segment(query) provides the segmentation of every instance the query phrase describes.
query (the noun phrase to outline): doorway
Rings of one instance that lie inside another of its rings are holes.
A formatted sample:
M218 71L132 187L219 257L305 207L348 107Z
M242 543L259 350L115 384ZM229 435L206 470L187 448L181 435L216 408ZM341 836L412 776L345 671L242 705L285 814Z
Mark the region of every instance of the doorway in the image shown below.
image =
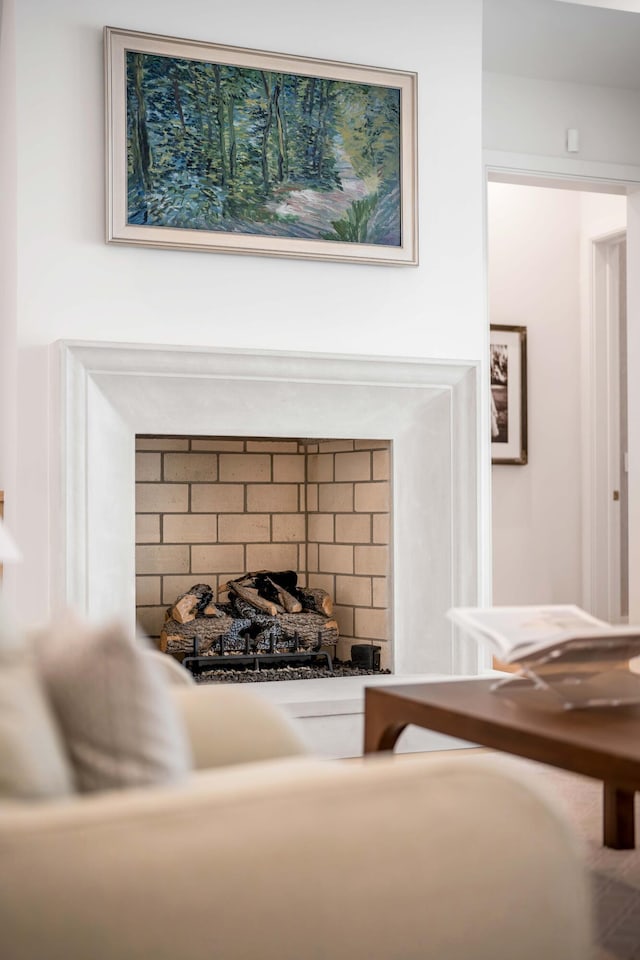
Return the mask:
M523 326L527 329L528 371L529 464L492 466L494 604L575 603L608 620L618 623L628 615L628 505L626 477L626 227L627 201L617 183L610 193L590 190L588 183L510 176L493 176L488 186L488 252L490 323Z

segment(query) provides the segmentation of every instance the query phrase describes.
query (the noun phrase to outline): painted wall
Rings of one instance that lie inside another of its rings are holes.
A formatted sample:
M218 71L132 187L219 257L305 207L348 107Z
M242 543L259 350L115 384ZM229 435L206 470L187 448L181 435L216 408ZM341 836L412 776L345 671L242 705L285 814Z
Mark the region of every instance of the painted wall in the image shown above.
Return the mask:
M583 354L584 334L590 320L590 240L625 227L626 197L492 183L488 193L490 322L527 326L528 362L529 463L525 466L496 465L492 469L493 492L494 598L495 603L583 602L583 405L580 397L586 375Z
M0 189L0 303L0 490L14 489L16 470L15 455L17 422L15 401L17 336L16 313L16 252L15 235L17 212L15 189ZM14 185L17 173L15 145L16 117L15 100L16 94L15 71L15 0L0 0L0 111L0 127L3 145L0 151L0 184Z
M557 0L560 2L571 3L612 9L623 10L630 12L640 12L640 4L639 0Z
M60 506L49 502L49 454L57 444L58 430L49 365L51 343L64 338L470 359L485 361L481 154L481 4L474 0L403 0L391 10L383 0L314 0L303 7L288 0L238 0L233 4L205 4L198 0L141 0L134 4L126 0L21 0L17 13L17 174L7 173L4 185L18 194L18 253L17 335L18 348L17 437L10 452L18 476L9 493L11 519L26 561L7 578L6 586L18 607L34 618L47 614L49 577L48 533ZM419 74L419 175L420 267L403 269L153 250L104 244L104 169L102 27L106 24L164 34L415 71ZM483 450L484 472L479 491L485 530L489 519L487 450Z
M583 259L583 269L588 268L588 262L585 263L584 253L589 251L591 241L604 238L622 231L626 228L627 212L627 197L588 192L581 193L580 210L580 227ZM584 302L583 311L588 307L588 297ZM588 278L583 276L583 281Z
M578 192L492 183L488 193L489 317L492 323L526 326L528 354L528 465L497 465L492 468L493 497L494 603L579 602L581 593L580 482L580 365L579 361L580 321L579 248L580 196Z
M552 81L485 72L483 76L483 143L486 150L628 165L640 165L640 91ZM580 136L580 149L578 154L566 152L566 132L567 128L578 128Z

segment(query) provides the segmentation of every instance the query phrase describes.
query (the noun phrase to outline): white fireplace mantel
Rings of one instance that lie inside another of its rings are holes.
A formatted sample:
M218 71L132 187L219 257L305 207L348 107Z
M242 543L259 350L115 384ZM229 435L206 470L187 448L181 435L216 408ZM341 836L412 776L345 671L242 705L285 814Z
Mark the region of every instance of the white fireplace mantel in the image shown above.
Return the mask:
M60 523L53 532L54 601L73 605L93 618L124 617L132 623L135 616L135 435L141 433L227 436L386 439L392 440L393 596L392 608L394 673L402 675L476 673L473 651L456 638L444 615L450 606L478 603L477 415L477 372L475 364L411 359L245 351L132 344L63 341L55 345L62 430L60 449L52 451L59 482L53 506Z

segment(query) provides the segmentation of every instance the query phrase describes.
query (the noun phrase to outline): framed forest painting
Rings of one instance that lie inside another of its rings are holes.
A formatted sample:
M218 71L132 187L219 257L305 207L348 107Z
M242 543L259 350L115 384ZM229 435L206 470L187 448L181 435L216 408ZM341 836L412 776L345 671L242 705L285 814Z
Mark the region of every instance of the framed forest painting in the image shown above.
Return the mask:
M407 265L417 264L416 74L130 32L106 27L105 36L107 151L107 241L201 250Z
M491 447L493 464L510 464L523 465L527 463L527 371L526 326L490 325L491 422Z

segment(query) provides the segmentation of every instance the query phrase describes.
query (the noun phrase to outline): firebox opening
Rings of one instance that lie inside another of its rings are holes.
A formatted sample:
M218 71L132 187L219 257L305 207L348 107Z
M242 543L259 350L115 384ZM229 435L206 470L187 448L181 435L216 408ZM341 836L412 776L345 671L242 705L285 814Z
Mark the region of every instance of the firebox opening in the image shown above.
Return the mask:
M258 665L262 679L330 675L329 661L338 677L348 672L389 671L392 665L390 547L391 515L391 440L138 435L136 439L136 609L139 626L159 645L183 660L204 646L216 659L214 674L203 657L190 665L208 679L248 679ZM237 590L227 586L231 581L258 594L254 575L267 571L266 596L246 595L239 599ZM211 589L205 605L186 598L178 614L175 605L198 584ZM278 575L290 570L296 579L278 582ZM301 614L284 610L298 598ZM243 619L242 626L222 617ZM268 654L257 663L252 654ZM261 608L261 603L275 604L276 608Z

